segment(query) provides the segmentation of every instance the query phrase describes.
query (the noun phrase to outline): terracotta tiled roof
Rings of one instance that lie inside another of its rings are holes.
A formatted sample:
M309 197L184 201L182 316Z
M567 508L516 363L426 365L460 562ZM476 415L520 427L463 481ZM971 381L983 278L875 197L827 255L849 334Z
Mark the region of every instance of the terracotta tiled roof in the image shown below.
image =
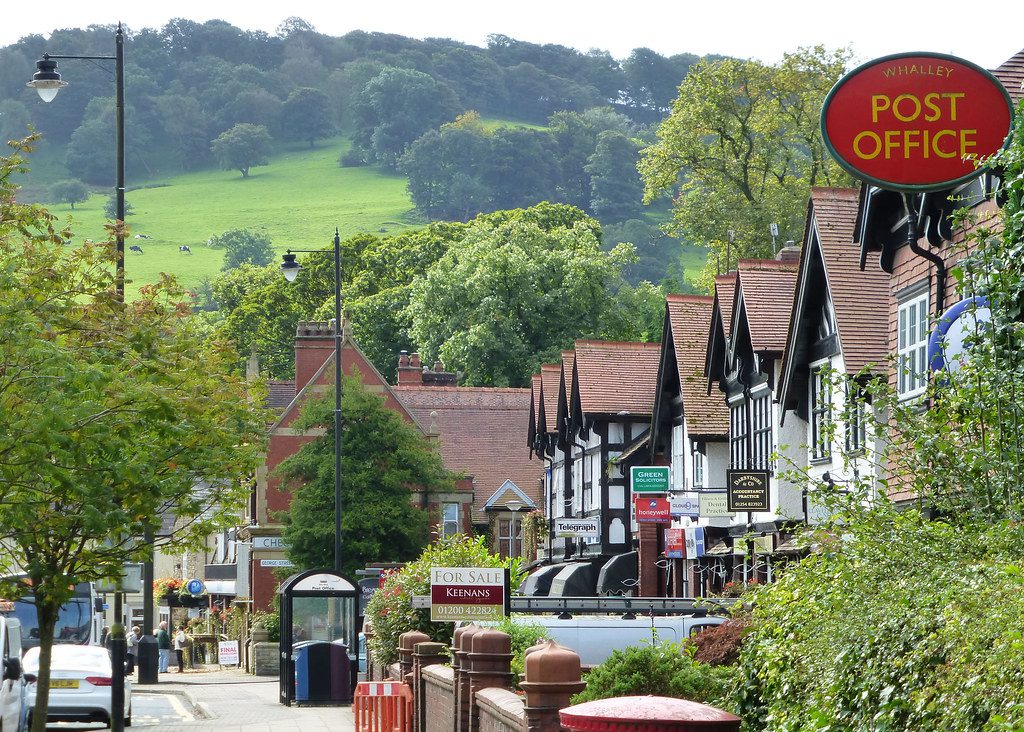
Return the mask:
M539 429L539 422L541 410L541 404L542 392L541 388L542 378L540 373L531 375L531 408L530 417L532 424L530 425L531 435L536 434Z
M1002 83L1013 100L1017 102L1024 98L1024 91L1021 86L1024 82L1024 49L1009 59L992 72Z
M392 389L400 401L425 425L439 432L442 458L447 469L472 475L474 479L474 522L486 521L483 511L485 502L507 480L511 480L538 505L543 505L539 481L545 472L542 461L532 460L526 446L531 395L530 389L417 386L396 386Z
M542 393L546 433L553 433L557 432L558 400L560 383L562 376L562 364L541 364Z
M724 275L715 276L715 297L721 313L726 336L730 335L732 331L732 318L735 295L736 281L736 272L731 272Z
M268 380L268 386L267 407L271 409L282 409L288 406L295 396L295 380Z
M683 398L683 409L689 431L696 435L728 435L728 410L720 394L709 395L706 386L705 363L707 336L711 321L713 302L713 297L686 295L667 295L667 305L671 334Z
M793 302L799 263L773 260L746 259L738 263L738 281L737 302L742 298L754 351L770 351L782 353L785 348Z
M836 317L836 323L847 374L854 374L870 363L884 363L888 350L888 336L890 277L876 263L868 263L861 272L859 247L854 243L854 228L858 213L859 191L855 189L814 188L811 195L814 219L824 261L828 286Z
M615 414L621 411L628 411L632 415L648 415L652 414L660 354L660 344L592 341L577 341L575 345L576 370L579 378L580 401L583 412L590 414Z

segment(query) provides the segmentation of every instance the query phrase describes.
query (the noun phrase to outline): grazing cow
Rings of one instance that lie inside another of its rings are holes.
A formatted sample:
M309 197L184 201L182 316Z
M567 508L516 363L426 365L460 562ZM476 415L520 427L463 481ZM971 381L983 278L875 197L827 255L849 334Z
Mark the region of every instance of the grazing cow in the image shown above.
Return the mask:
M191 250L189 246L187 245L180 245L179 248L179 252L184 253L191 254Z
M129 248L129 250L137 254L143 254L143 251L141 247L133 244Z
M144 234L137 234L133 236L135 237L133 238L140 239L147 239L147 240L152 238L151 236Z

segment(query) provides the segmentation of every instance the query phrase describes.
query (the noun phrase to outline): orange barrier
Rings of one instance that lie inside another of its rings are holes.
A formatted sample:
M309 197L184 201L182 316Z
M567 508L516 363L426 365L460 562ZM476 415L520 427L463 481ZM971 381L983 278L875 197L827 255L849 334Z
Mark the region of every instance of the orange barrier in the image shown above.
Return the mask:
M411 688L402 682L392 681L383 682L359 682L356 687L354 699L355 732L411 732L413 715L413 697Z

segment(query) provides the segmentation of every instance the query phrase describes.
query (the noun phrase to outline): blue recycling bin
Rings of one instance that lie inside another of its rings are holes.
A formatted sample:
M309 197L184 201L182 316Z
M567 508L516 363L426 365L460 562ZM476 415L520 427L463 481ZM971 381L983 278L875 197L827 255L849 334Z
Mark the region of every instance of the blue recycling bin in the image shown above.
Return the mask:
M296 701L308 701L310 697L310 678L311 674L310 663L310 646L315 642L311 641L303 641L293 645L292 651L295 673L295 690L294 697Z

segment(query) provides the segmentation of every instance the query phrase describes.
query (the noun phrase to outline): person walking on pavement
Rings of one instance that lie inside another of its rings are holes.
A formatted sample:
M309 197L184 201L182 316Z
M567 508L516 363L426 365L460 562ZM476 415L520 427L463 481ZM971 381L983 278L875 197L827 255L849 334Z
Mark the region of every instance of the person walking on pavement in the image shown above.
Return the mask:
M137 659L138 643L141 636L141 630L140 626L133 626L130 633L126 636L126 661L127 659L126 673L130 674L134 672Z
M184 672L184 653L187 646L186 624L182 623L175 635L173 645L176 654L179 674Z
M160 621L158 629L155 634L157 639L159 659L159 664L158 671L161 673L167 673L169 669L169 664L171 645L171 641L169 633L167 629L168 625L166 621Z

